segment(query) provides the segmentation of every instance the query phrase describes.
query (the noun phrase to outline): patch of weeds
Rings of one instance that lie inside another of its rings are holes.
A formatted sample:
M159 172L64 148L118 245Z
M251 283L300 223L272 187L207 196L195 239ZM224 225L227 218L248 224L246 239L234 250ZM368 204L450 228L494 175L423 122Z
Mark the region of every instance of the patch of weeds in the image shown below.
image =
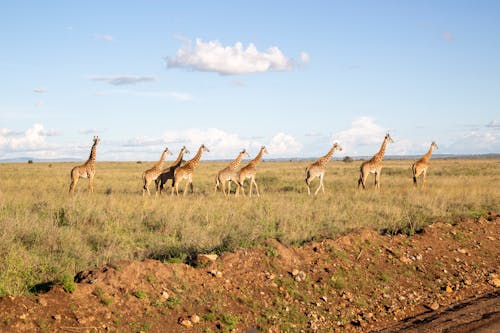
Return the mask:
M41 320L37 322L37 323L41 331L41 332L45 333L49 333L50 331L48 326L44 319Z
M60 282L64 291L69 293L73 293L76 289L76 283L74 282L74 278L66 274L64 274L63 276L62 274L61 280Z
M145 299L147 297L147 293L144 291L140 290L136 290L133 294L133 296L134 296L139 299Z
M112 304L113 300L113 299L114 298L110 297L103 296L101 299L101 303L106 306L108 306Z
M235 315L229 314L223 314L221 318L221 321L224 326L224 331L233 331L236 327L237 324L239 320L239 317Z
M149 274L148 273L145 277L146 281L151 284L153 284L156 280L154 276L155 275Z
M276 257L278 256L278 252L276 248L271 246L266 246L265 251L266 256L271 257Z
M455 240L460 241L464 240L468 237L466 235L459 231L455 232L454 233L453 231L452 236Z
M386 274L385 273L381 273L381 276L380 274L379 279L385 282L391 281L390 280L391 278Z
M165 260L167 263L183 263L183 259L181 258L169 258Z
M204 314L201 316L205 321L212 322L216 320L216 316L213 312L209 312L205 314Z
M170 297L165 301L165 305L169 308L172 309L181 304L181 300L177 297Z

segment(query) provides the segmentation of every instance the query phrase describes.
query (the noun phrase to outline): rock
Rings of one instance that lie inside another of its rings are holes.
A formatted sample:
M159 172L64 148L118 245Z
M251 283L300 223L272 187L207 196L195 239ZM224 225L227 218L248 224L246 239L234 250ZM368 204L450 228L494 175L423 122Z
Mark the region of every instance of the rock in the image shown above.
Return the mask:
M468 279L464 279L463 283L467 286L473 285L472 284L472 280Z
M491 285L497 288L500 287L500 278L496 277L497 278L494 278L488 281L490 285Z
M429 307L431 309L434 311L435 311L439 308L439 304L438 302L434 302L430 304Z
M193 324L196 324L200 322L200 317L197 315L195 314L191 316L190 319Z
M196 264L199 265L208 264L206 263L214 262L217 260L218 256L217 254L198 254L196 260Z
M299 274L299 270L297 269L293 269L291 273L293 277L294 275L294 277L297 276Z
M321 296L320 299L325 302L329 301L328 300L327 296Z
M411 259L406 256L401 256L400 259L400 261L406 264L409 264L413 261Z
M466 254L467 252L467 250L462 248L457 249L458 252L462 254Z
M453 290L450 285L447 285L445 289L446 292L448 293L452 293L453 291Z
M188 327L192 327L193 325L193 323L187 318L183 317L179 317L178 322L181 326Z
M222 272L215 270L213 270L209 272L211 275L217 278L222 278L223 275Z
M42 306L47 306L48 303L47 302L44 298L38 298L37 300L38 304L40 304Z
M166 291L162 291L161 295L161 299L162 298L166 300L170 299L169 298L169 293Z
M52 318L57 321L60 321L62 318L62 316L58 314L57 315L53 315Z

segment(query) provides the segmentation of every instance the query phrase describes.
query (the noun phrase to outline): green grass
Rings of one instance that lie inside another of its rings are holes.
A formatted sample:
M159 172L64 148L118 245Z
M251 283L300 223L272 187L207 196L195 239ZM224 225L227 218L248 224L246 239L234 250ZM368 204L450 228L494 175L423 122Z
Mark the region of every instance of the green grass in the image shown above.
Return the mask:
M76 163L20 163L0 163L0 295L14 295L26 293L35 286L49 282L58 282L63 274L71 276L84 269L124 259L154 258L168 262L192 262L199 252L220 253L242 247L261 245L266 238L275 238L284 243L300 245L308 241L331 237L364 226L383 232L413 234L436 219L451 221L454 216L476 217L499 207L500 190L497 185L500 179L500 160L431 160L426 192L413 189L410 166L413 161L385 161L381 179L381 191L356 189L360 162L347 163L331 160L325 178L325 194L308 198L304 178L305 162L264 162L259 165L257 176L261 197L223 197L222 192L214 193L214 176L225 164L218 162L201 162L194 176L195 195L179 196L142 197L141 174L152 163L134 163L98 162L96 166L95 193L89 196L85 179L80 180L74 197L68 197L69 172ZM316 179L313 183L313 192L318 184ZM373 178L369 178L369 184L373 184Z

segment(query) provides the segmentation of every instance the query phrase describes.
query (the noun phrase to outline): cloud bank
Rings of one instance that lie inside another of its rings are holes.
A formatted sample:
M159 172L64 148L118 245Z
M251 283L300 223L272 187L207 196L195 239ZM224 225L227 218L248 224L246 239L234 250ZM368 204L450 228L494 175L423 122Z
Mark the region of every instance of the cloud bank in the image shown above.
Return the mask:
M166 57L167 68L183 68L198 71L216 72L222 75L241 74L255 73L271 71L291 71L296 65L295 61L285 56L281 50L277 47L271 47L263 52L258 51L255 45L251 43L245 48L241 42L236 43L232 46L224 46L217 40L205 42L198 38L192 44L191 41L186 42L178 51L175 57ZM302 62L309 62L309 55L303 51L300 56Z
M122 75L116 76L95 76L90 78L91 80L96 81L100 81L105 82L109 84L117 86L126 85L134 85L139 83L155 81L157 79L153 76L142 76Z

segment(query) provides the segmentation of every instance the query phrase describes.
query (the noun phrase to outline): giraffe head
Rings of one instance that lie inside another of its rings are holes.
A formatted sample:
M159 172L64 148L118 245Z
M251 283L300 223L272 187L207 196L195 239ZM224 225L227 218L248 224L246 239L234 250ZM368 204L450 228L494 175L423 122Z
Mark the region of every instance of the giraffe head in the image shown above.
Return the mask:
M334 143L332 148L335 152L335 150L342 151L342 147L337 143Z
M98 136L94 136L93 139L94 145L97 145L100 141L100 140Z
M190 152L184 145L181 149L181 151L185 154L189 154Z
M172 152L170 151L169 150L167 147L164 149L164 153L167 155L172 155Z
M433 141L431 144L431 147L434 149L438 149L438 145Z
M204 152L210 152L210 151L203 143L200 147L201 151Z
M267 154L268 154L268 152L265 146L262 146L261 149L262 153Z
M247 149L244 149L239 153L243 156L250 157L250 156L246 150Z
M389 133L387 133L385 137L385 140L392 143L394 142Z

